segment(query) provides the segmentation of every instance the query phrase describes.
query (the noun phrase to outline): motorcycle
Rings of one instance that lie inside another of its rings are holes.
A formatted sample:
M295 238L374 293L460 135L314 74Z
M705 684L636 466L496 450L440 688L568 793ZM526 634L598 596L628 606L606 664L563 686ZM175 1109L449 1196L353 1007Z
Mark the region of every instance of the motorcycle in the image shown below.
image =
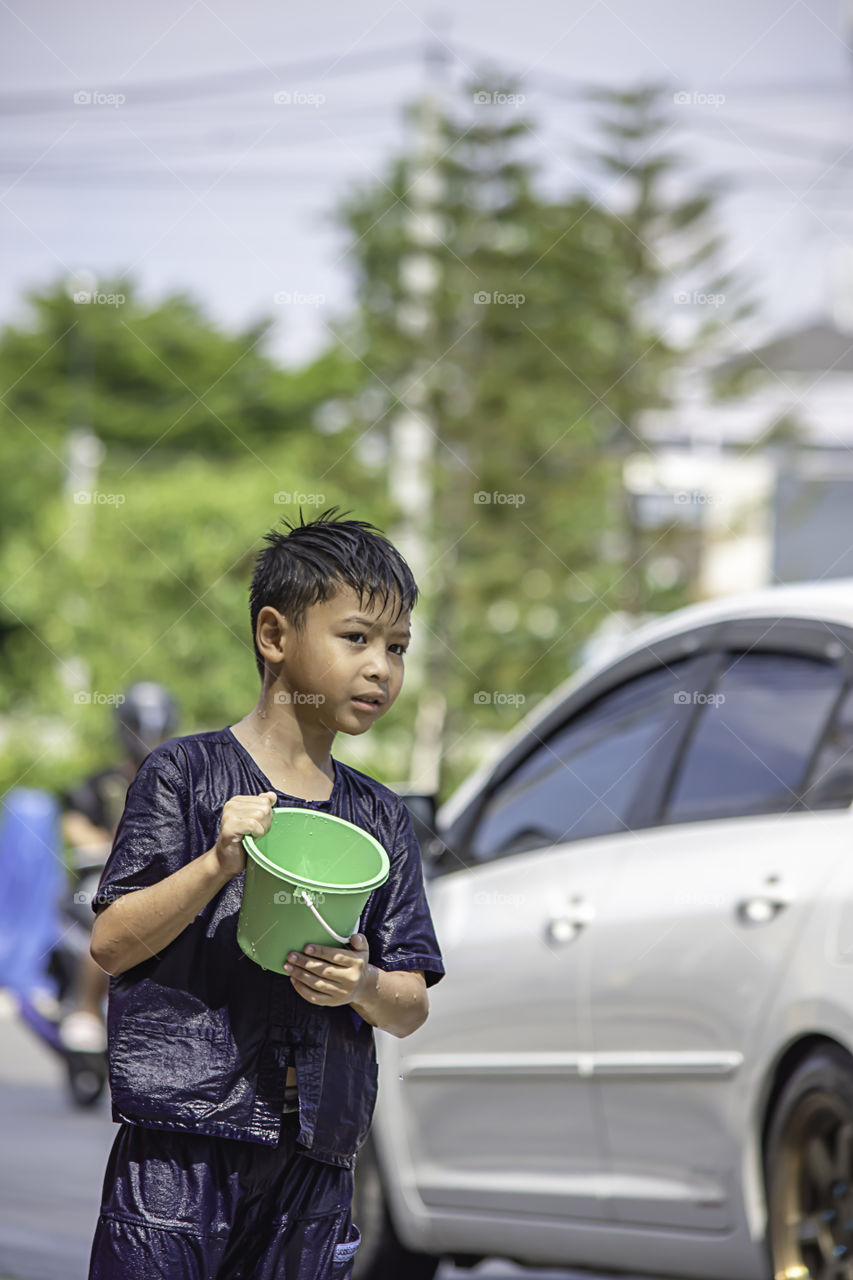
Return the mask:
M60 1032L64 1018L71 1009L81 957L88 952L92 920L91 901L100 877L101 862L90 861L82 850L70 871L65 867L58 800L48 792L18 787L4 796L0 835L0 981L13 997L21 1020L64 1063L69 1097L75 1106L91 1108L103 1094L108 1079L107 1050L92 1052L68 1048Z

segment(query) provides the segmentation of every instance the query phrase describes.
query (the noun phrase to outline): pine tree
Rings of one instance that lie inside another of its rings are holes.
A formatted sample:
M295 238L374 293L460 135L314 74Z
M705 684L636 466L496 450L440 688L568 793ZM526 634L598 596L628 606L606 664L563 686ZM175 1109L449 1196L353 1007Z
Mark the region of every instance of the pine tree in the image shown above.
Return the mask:
M451 776L468 768L464 753L472 722L495 736L568 673L605 612L601 599L607 586L599 561L608 466L602 440L607 420L598 401L617 356L623 315L612 251L613 219L584 199L552 200L539 193L529 151L529 124L511 104L512 86L473 85L466 100L434 114L432 157L412 152L396 160L383 182L354 193L341 210L342 224L351 232L359 311L343 334L365 365L361 423L377 459L387 462L396 414L414 407L435 433L429 479L433 496L430 536L437 567L419 612L428 628L421 696L440 689L448 709L440 755Z
M627 456L649 449L640 425L647 410L671 407L678 373L707 363L734 341L738 327L754 310L734 272L724 269L725 243L717 225L717 205L726 188L722 181L695 181L683 156L667 144L675 123L671 90L656 84L625 91L594 91L589 97L598 110L596 143L584 156L612 184L606 201L612 207L615 258L621 272L621 340L604 403L611 416L611 444L618 469L612 486L621 529L617 557L624 574L619 591L620 606L628 614L639 615L654 607L675 607L679 598L656 598L645 574L651 540L658 550L673 549L688 561L693 540L682 525L649 533L643 529L634 498L622 481Z

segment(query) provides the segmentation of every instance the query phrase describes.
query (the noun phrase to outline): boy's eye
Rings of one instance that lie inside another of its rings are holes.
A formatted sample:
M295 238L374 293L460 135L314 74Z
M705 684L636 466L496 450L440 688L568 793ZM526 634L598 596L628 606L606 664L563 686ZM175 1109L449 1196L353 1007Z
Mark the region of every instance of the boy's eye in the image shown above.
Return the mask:
M344 638L350 641L357 642L357 641L366 639L365 634L363 633L348 633ZM399 651L399 656L403 656L407 650L407 646L399 643L391 645L391 648Z

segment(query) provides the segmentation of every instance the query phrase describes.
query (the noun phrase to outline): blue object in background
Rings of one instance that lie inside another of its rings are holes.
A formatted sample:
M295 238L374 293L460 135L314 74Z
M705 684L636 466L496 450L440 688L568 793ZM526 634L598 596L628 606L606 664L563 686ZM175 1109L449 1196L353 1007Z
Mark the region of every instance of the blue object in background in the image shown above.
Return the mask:
M49 985L46 970L49 952L61 934L59 903L67 887L67 875L63 861L58 800L47 791L15 787L4 797L0 821L0 985L20 993Z

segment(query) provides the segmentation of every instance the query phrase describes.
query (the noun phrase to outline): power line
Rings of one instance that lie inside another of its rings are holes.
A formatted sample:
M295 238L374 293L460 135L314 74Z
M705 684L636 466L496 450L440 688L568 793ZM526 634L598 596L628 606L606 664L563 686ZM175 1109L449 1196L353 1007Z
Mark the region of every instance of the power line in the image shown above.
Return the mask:
M744 145L740 137L741 132L747 139L752 138L760 145L796 160L806 160L814 163L849 166L853 165L853 153L849 154L851 143L832 138L829 143L841 149L836 157L830 154L816 152L816 146L824 144L827 140L786 133L761 126L757 126L750 122L726 117L733 131L728 133L724 128L706 132L708 137L732 144ZM703 127L699 120L684 120L686 127Z
M357 172L320 173L316 172L300 173L289 170L265 174L192 170L125 170L111 171L106 168L98 171L82 172L71 177L61 173L27 174L27 186L65 189L82 195L95 188L119 192L125 190L171 189L203 194L212 186L218 189L235 189L278 190L284 195L292 194L293 189L313 182L319 188L328 190L329 181L337 182L358 177ZM0 178L7 179L16 177L16 171L0 169Z
M103 88L97 84L97 91L107 94L124 94L126 101L124 107L164 104L213 96L258 90L261 79L268 72L276 82L297 77L319 76L321 80L329 76L338 77L400 65L423 57L423 45L410 43L345 55L335 61L327 56L311 58L261 69L257 68L154 81L112 83ZM0 94L0 116L38 115L67 110L73 103L73 93L88 90L84 85L82 90L71 87L60 90L25 90Z
M328 191L330 182L349 182L359 177L357 170L332 175L292 173L248 174L175 170L175 177L156 171L130 171L111 174L105 171L81 175L75 179L59 174L27 175L27 187L63 191L80 194L96 189L119 193L126 191L166 190L183 191L205 195L212 186L216 190L253 190L269 192L279 191L283 196L293 195L295 189L305 189L310 185L317 191ZM755 191L779 192L779 183L769 179L746 177L726 192L729 198ZM804 178L795 186L788 186L791 196L825 197L831 194L842 196L849 194L844 187L822 188L804 184ZM593 187L571 192L595 201L597 194ZM15 171L0 171L0 179L14 179ZM853 215L853 207L847 206L847 211Z
M15 157L0 158L0 176L8 180L20 179L28 186L78 188L105 187L120 190L128 187L151 186L166 187L185 181L222 185L229 172L211 169L209 154L205 169L188 166L186 151L164 157L162 165L138 168L116 164L108 153L89 150L65 163L43 163L27 170ZM266 161L267 174L235 167L229 176L256 188L261 188L298 178L291 167L273 170L274 157ZM804 174L797 179L780 176L775 180L751 173L729 175L733 195L747 187L789 185L793 180L806 181ZM792 163L836 167L846 170L853 168L853 157L842 154L834 161L832 157L803 153L787 154ZM316 147L319 138L311 134L299 137L273 141L266 140L258 145L264 150L284 152L307 144ZM358 175L361 157L353 157L353 168L326 172L315 171L299 177L300 182L308 178L320 184ZM346 134L343 140L355 136L383 147L387 140L387 134L373 130ZM713 136L726 143L744 148L744 142L737 135L721 133ZM229 152L222 148L222 164L226 166ZM822 189L813 183L803 191ZM563 138L568 143L575 139Z
M141 141L153 150L159 146L165 148L160 157L163 164L179 163L190 154L196 159L203 153L206 158L218 155L225 159L251 148L251 154L288 149L293 147L344 144L351 139L374 139L377 144L386 142L398 127L397 122L382 111L381 120L387 123L387 128L369 118L375 113L365 113L364 118L355 113L345 123L355 126L344 130L337 126L335 133L320 131L279 134L270 133L257 138L255 126L246 125L246 132L242 134L194 133L156 134L140 132ZM103 140L77 137L59 154L69 157L56 167L71 171L78 166L93 163L113 164L115 160L126 160L134 139L125 135L113 136ZM19 148L0 153L0 166L10 167L18 163L23 171L31 161L31 149Z
M844 80L832 83L827 81L756 82L750 86L749 82L725 86L729 92L765 93L769 96L800 93L853 96L853 81ZM755 139L770 148L794 146L795 150L789 153L797 158L815 160L814 148L818 140L801 135L787 134L726 116L727 120L735 127L752 134ZM563 99L594 105L589 96L591 92L606 91L609 86L580 81L561 76L557 73L536 71L533 78L538 87L550 95ZM455 43L453 50L461 50L467 57L488 58L489 54L472 46ZM521 82L531 75L530 71L510 70L505 60L494 59L503 62L503 68L494 67L496 71L503 70L504 74L517 76ZM702 127L701 120L686 117L678 122L687 127ZM837 139L828 141L846 152L850 144L846 140Z
M718 127L708 132L705 119L685 113L679 124L687 128L703 130L710 139L743 146L751 141L795 160L853 168L853 156L845 156L848 144L840 139L829 142L839 148L838 156L815 153L816 140L725 116L733 132ZM122 109L135 105L164 106L171 102L242 92L258 88L259 71L252 69L153 82L128 83L103 92L122 92L129 99ZM274 77L360 74L423 57L424 45L412 43L350 55L330 64L326 57L306 59L268 69ZM36 115L69 108L69 90L0 94L0 115ZM537 71L533 78L538 87L561 100L590 103L588 93L594 86L556 74ZM227 156L230 147L243 145L240 139L199 138L187 133L181 139L170 133L168 141L221 149ZM761 85L762 91L825 91L828 85L802 81ZM490 55L469 45L455 43L448 48L449 55L462 65L460 54L486 60ZM283 148L311 143L316 146L318 139L316 134L303 134L265 144ZM344 119L388 116L387 108L371 106L346 111ZM101 174L84 174L74 171L81 181L96 181ZM92 162L84 153L83 159L74 162L75 166ZM145 171L132 171L127 176L143 178ZM16 174L6 163L5 171L10 177ZM530 78L531 72L522 72L521 79ZM299 115L300 120L312 120L312 116ZM119 176L122 170L112 169L112 176ZM103 150L98 150L97 159L103 158ZM331 118L342 118L337 112ZM247 128L249 121L240 121Z
M459 53L469 60L479 60L491 71L514 77L521 81L532 78L541 89L556 96L588 101L589 92L605 92L613 88L612 84L569 78L558 73L536 68L532 71L513 64L503 55L494 55L483 49L463 43L453 42L450 48L460 62ZM730 94L748 94L754 96L789 96L796 94L819 96L853 95L853 80L848 79L833 81L821 79L794 81L747 81L703 84L703 89L711 90L718 87ZM677 89L682 82L668 79L659 81L667 88Z
M260 79L267 71L276 82L289 77L316 76L325 79L404 65L414 60L422 61L426 48L423 43L409 43L348 54L331 60L325 55L263 68L254 68L151 81L112 82L97 92L125 94L125 107L166 104L214 96L236 94L257 90ZM447 59L470 72L466 60L475 59L488 65L489 73L514 77L522 81L532 79L540 90L559 99L587 102L591 93L607 90L611 85L573 79L550 71L525 69L483 49L455 41L446 43ZM25 90L0 93L0 116L27 116L48 114L66 110L75 91L73 87L61 89ZM730 93L744 93L766 97L796 94L823 96L849 95L853 89L851 81L812 81L741 82L722 86Z

